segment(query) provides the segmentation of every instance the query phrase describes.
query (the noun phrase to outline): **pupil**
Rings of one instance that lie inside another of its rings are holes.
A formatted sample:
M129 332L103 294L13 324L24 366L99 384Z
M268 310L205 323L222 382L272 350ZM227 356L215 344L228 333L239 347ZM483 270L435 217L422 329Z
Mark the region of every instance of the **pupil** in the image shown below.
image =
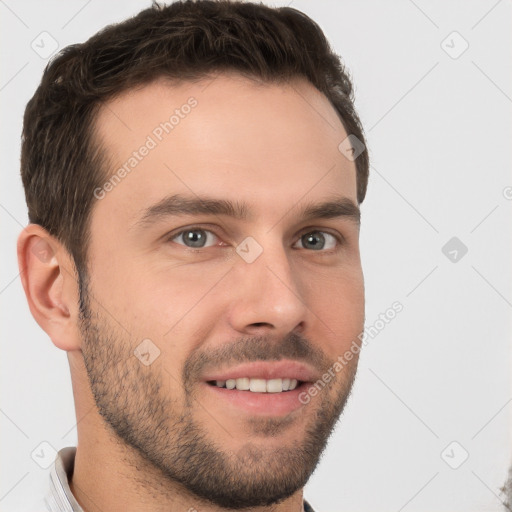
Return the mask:
M305 248L308 244L312 244L308 247L313 249L318 250L322 249L325 243L325 238L322 234L317 232L316 234L311 233L307 234L302 237L303 245ZM319 242L318 242L314 240L319 240Z
M185 238L188 244L189 241L189 246L194 247L203 247L205 242L206 238L204 235L202 230L191 230L187 232Z

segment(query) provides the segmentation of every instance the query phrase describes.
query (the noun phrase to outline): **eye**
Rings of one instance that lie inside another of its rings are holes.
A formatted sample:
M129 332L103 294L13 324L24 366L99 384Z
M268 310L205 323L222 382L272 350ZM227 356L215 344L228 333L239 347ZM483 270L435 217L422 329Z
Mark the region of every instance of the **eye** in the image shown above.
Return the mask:
M302 244L302 248L316 250L314 251L329 250L335 249L337 244L341 241L333 235L329 233L321 231L312 231L302 235L297 242Z
M194 227L185 229L168 238L168 240L187 247L195 249L200 249L212 246L219 240L216 234L209 230L198 227ZM309 249L315 251L328 251L336 249L336 246L342 242L341 238L327 232L318 230L315 230L302 234L294 246L301 244L298 248Z
M191 248L203 248L214 244L208 243L216 240L217 238L215 234L208 230L203 229L199 228L191 228L182 231L171 238L169 240Z

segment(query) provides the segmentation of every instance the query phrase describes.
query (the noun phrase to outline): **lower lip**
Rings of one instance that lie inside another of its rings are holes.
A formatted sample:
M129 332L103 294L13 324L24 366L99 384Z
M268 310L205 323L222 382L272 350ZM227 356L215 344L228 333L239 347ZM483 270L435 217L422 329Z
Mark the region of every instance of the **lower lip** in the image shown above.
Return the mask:
M284 416L305 405L299 401L299 396L307 387L309 383L303 383L293 390L276 393L263 393L223 388L208 384L205 381L203 384L213 395L218 400L223 400L235 408L244 410L249 413L261 415L276 416Z

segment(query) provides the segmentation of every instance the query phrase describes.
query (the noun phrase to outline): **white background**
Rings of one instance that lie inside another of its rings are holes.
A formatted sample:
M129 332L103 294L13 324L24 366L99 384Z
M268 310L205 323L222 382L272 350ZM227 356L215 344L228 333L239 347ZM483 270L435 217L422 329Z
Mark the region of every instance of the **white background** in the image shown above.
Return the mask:
M305 496L317 511L502 511L500 491L512 458L511 426L512 388L510 381L512 199L511 151L512 63L511 0L451 1L293 1L290 5L305 12L318 22L351 71L356 89L356 104L368 136L372 166L368 194L362 206L362 254L367 296L366 321L370 325L398 299L405 309L364 347L354 392L319 467L305 489ZM28 220L19 171L20 136L25 105L35 91L46 62L30 46L44 30L58 42L59 48L85 40L106 24L122 20L150 4L146 1L0 1L1 67L0 82L2 157L0 197L1 247L0 308L2 330L0 427L2 432L0 511L21 511L46 490L48 474L33 461L30 454L44 440L57 449L76 444L75 416L66 354L56 348L31 317L21 286L15 252L16 237ZM454 263L440 250L454 235L468 247L468 253ZM459 442L446 458L454 465L466 449L470 457L456 470L450 467L440 454L453 441ZM459 58L451 58L463 48L464 41L452 31L457 31L470 46Z

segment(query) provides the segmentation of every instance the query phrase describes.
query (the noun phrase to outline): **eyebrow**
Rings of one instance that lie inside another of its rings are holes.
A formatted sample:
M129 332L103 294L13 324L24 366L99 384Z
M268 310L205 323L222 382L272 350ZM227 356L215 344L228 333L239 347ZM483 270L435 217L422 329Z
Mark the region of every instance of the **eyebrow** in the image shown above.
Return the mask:
M248 205L244 202L213 198L204 196L188 197L178 194L168 196L153 205L142 210L140 218L136 222L134 227L146 227L151 224L161 221L169 217L192 215L224 215L239 220L250 220L254 218ZM295 217L303 221L318 219L346 218L360 226L360 209L351 199L341 196L335 196L326 201L318 203L308 203L304 205Z

